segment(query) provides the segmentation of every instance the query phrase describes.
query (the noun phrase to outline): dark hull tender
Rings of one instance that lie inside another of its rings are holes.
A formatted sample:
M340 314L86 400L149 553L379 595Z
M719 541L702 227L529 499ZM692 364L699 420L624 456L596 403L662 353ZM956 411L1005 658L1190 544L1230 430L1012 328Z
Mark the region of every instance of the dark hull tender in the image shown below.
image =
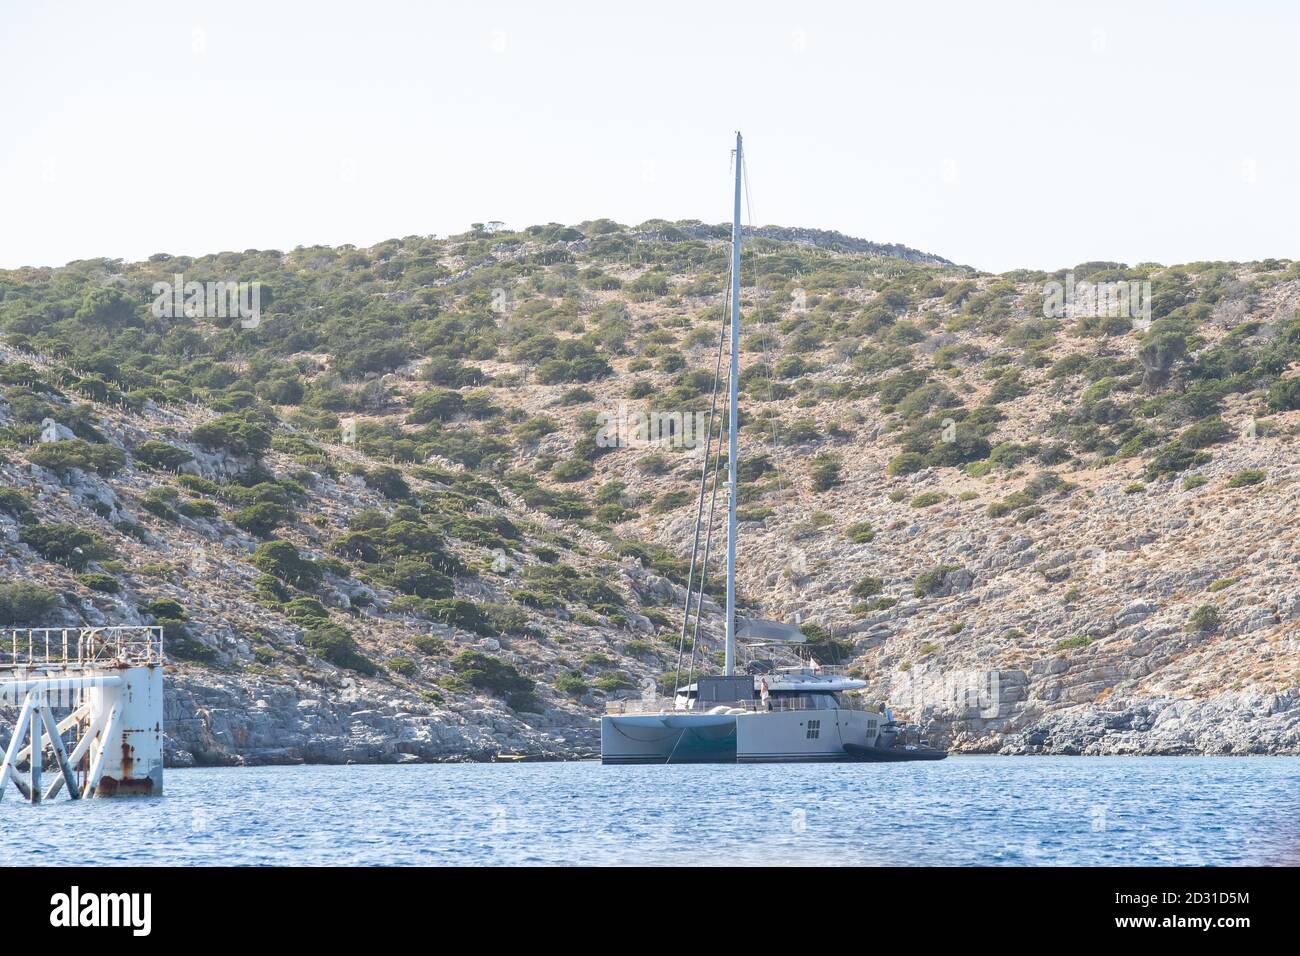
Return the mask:
M888 748L845 744L845 749L852 760L863 762L895 762L940 760L947 757L947 751L928 747L892 747Z

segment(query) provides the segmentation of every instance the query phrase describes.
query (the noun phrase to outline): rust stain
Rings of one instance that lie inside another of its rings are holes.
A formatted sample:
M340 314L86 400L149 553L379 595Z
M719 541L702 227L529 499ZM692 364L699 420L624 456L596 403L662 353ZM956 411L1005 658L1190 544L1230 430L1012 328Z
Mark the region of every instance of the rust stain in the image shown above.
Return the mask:
M102 776L96 788L96 795L108 797L120 795L152 795L154 787L154 781L148 777L137 779L132 778L118 779L107 776Z
M121 747L121 759L122 777L118 778L105 775L101 777L96 787L96 793L105 797L139 795L152 795L154 791L154 780L148 776L137 778L134 774L134 747L124 738Z

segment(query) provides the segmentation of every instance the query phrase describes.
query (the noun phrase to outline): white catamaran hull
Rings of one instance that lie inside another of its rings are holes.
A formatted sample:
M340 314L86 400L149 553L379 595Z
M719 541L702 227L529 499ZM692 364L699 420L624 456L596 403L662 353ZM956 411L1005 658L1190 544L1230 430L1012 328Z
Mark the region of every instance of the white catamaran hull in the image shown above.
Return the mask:
M743 713L739 714L675 713L631 715L606 715L601 722L601 762L615 764L818 762L857 759L843 746L876 747L883 720L879 714L855 710L822 709Z

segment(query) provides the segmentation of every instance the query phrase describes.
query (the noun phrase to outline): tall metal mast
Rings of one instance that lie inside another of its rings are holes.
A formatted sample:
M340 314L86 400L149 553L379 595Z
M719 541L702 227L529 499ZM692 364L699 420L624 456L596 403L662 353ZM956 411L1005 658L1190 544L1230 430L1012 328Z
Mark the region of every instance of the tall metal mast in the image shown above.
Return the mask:
M735 581L737 514L738 399L738 366L740 319L741 200L743 160L742 135L737 131L735 150L735 185L732 245L731 320L729 388L728 528L727 545L726 617L724 674L731 677L734 673L735 659Z

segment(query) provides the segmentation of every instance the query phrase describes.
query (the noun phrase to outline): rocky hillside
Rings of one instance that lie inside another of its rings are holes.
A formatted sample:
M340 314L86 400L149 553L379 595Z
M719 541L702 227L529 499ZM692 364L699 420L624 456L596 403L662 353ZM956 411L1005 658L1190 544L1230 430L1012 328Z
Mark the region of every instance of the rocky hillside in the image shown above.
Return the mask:
M727 228L656 221L629 227L603 220L341 247L90 261L0 272L0 626L161 622L167 631L169 758L178 763L450 759L591 754L605 700L672 686L702 450L676 440L608 442L610 418L708 411L728 267ZM1300 263L1084 264L1071 269L1074 282L1150 283L1149 316L1131 318L1086 308L1044 316L1045 290L1066 273L981 274L927 254L816 231L766 228L750 236L743 270L741 592L749 612L802 623L820 660L849 665L900 712L959 749L986 752L1299 752L1300 502ZM156 285L183 282L258 282L261 310L253 322L200 302L160 315ZM706 601L704 666L717 666L720 630L714 601Z

